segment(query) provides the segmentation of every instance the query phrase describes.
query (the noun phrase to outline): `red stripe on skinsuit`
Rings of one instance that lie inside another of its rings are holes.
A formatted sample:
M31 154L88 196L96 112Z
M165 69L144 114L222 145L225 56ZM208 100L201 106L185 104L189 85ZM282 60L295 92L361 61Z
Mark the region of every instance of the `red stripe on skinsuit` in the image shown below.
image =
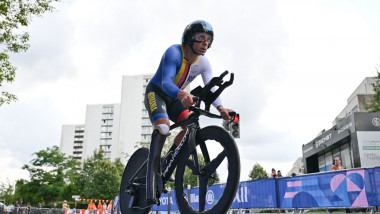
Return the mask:
M178 88L181 88L185 81L187 77L189 71L190 65L187 61L186 63L186 66L184 70L184 73L181 78L178 84L177 85Z

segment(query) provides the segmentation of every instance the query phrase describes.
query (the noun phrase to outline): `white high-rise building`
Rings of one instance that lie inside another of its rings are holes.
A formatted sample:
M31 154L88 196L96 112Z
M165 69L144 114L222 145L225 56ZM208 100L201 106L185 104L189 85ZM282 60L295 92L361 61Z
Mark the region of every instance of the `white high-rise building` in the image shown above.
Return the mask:
M140 75L136 76L123 76L122 85L121 104L120 121L119 147L122 152L122 162L126 162L126 158L125 155L131 155L137 148L141 144L145 144L150 143L151 135L152 131L152 126L147 112L145 109L144 101L145 91L147 85L152 77L152 75Z
M112 161L119 156L118 153L119 150L118 145L119 123L120 108L120 104L109 104L107 105L87 105L86 112L85 126L84 137L83 156L85 159L91 157L96 149L98 152L101 148L104 153L104 158L112 160Z
M68 154L72 155L76 160L81 161L82 161L84 137L84 125L63 125L62 129L61 138L60 150L65 153Z
M95 150L103 149L104 157L113 161L117 158L121 158L122 163L126 163L130 155L142 144L149 144L152 131L152 126L150 122L148 114L144 106L144 97L145 89L152 75L138 75L136 76L123 76L122 85L121 104L110 104L88 105L86 109L85 124L79 125L63 125L61 136L60 150L66 154L74 156L77 160L82 162L87 158L91 157Z

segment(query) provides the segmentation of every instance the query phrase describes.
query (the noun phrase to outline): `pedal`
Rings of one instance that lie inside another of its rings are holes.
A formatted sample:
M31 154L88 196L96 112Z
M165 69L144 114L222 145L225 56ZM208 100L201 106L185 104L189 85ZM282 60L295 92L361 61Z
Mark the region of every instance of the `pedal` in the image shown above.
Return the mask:
M162 192L165 194L169 193L167 192L169 191L165 188L163 188Z

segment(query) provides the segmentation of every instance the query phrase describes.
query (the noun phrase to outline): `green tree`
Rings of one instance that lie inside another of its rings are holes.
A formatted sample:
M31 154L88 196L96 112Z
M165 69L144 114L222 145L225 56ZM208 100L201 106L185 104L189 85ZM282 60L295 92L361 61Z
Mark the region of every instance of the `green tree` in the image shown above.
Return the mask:
M113 164L110 160L104 159L103 150L95 150L93 156L84 161L82 171L75 177L73 185L75 186L76 192L73 192L84 198L113 199L119 193L119 189L122 175L124 168L123 164L121 163L120 159L116 159Z
M263 179L268 178L268 176L266 172L262 166L258 163L256 163L253 167L249 174L249 178L252 180Z
M5 182L0 183L0 199L4 199L6 204L10 204L14 202L14 195L13 193L14 189L13 185L11 185L9 180L8 179L6 183L3 183Z
M60 0L1 0L0 3L0 87L5 83L11 83L14 81L16 72L16 67L11 64L8 53L12 52L17 53L25 51L29 48L29 33L24 31L31 21L33 16L40 16L46 12L51 11L55 8L51 4ZM18 99L15 95L0 89L0 106L5 103L9 104L9 103Z
M368 112L380 112L380 75L379 68L380 66L377 66L376 68L377 72L377 76L375 79L375 83L372 84L373 88L373 89L375 93L373 97L369 103L365 107Z
M75 173L77 173L76 166L79 163L71 157L67 157L62 153L59 150L58 146L54 146L34 153L32 154L38 156L30 161L31 165L24 165L23 169L29 171L30 177L30 181L24 180L24 179L16 181L16 187L15 198L23 198L25 202L29 202L32 204L36 204L39 202L50 203L62 199L65 189Z

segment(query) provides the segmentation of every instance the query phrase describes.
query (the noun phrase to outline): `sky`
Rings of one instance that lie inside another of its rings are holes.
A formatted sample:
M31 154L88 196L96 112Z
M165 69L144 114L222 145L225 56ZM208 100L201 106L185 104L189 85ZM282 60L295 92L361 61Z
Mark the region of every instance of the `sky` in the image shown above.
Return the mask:
M263 0L210 0L206 1L136 0L64 0L56 4L56 11L34 18L27 30L30 34L30 48L26 53L11 54L11 61L17 68L16 81L11 84L5 84L1 89L18 95L18 101L0 107L0 182L12 182L21 178L29 178L29 174L20 168L35 158L32 153L60 144L61 130L63 124L84 124L86 105L120 103L122 75L154 74L164 51L171 45L180 43L185 26L195 20L206 20L213 25L215 36L212 48L205 54L212 65L215 77L226 70L235 73L235 83L222 93L223 105L240 113L241 138L236 140L240 150L242 170L240 180L248 180L248 175L254 164L259 163L269 173L272 167L286 174L292 167L297 158L302 156L302 145L314 139L321 130L331 128L333 121L347 104L347 99L365 77L376 76L375 68L380 62L380 12L380 2L375 0L289 0L285 1ZM191 86L195 87L202 82L199 77Z

